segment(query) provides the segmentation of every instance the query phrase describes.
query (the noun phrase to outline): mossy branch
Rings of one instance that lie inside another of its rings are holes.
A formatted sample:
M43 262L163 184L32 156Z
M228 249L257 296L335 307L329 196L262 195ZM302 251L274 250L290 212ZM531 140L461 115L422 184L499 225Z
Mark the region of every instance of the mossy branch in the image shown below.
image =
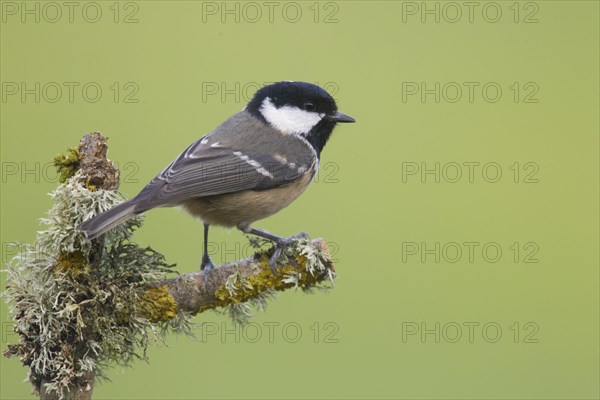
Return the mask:
M211 309L238 305L261 298L274 292L294 288L309 290L320 283L333 280L335 272L327 244L323 239L299 239L288 245L281 263L276 268L277 276L271 271L268 251L260 252L251 257L233 262L225 263L209 272L207 277L204 271L189 273L164 281L146 290L141 297L142 309L146 317L153 322L165 322L173 318L180 312L195 314Z
M90 190L116 190L119 185L119 171L115 164L106 157L107 149L106 138L97 131L84 135L77 149L68 149L67 155L59 155L54 158L54 164L60 176L59 182L64 183L79 172L82 180L82 185ZM39 381L37 388L42 400L67 399L79 399L84 400L91 399L97 371L94 367L80 372L79 376L66 388L58 388L53 376L43 376L35 379ZM59 253L55 265L56 273L64 273L66 277L72 277L73 282L77 280L77 275L91 264L97 265L101 258L103 250L103 240L92 243L87 256L90 263L86 262L82 248L73 248L72 252L63 251ZM76 358L89 353L89 345L84 341L80 341L73 349L73 353L69 354L75 363L79 362Z

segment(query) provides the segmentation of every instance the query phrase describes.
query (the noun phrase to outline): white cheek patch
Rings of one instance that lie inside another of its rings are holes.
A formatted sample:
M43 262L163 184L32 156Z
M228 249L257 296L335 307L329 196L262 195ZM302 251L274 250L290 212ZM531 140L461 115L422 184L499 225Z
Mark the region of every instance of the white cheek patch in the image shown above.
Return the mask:
M263 100L260 111L264 118L274 127L284 133L291 134L307 134L314 126L318 124L325 115L314 112L310 112L296 107L286 106L278 108L274 105L268 96Z

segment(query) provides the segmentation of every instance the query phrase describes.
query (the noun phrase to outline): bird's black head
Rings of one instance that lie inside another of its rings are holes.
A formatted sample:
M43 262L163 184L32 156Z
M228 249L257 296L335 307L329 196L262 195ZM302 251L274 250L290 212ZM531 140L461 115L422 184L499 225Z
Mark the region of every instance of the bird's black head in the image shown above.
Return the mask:
M316 85L304 82L294 82L286 81L272 84L259 89L245 109L251 114L280 131L287 134L301 135L306 138L319 154L329 138L337 122L354 122L354 119L338 111L335 101L325 90Z

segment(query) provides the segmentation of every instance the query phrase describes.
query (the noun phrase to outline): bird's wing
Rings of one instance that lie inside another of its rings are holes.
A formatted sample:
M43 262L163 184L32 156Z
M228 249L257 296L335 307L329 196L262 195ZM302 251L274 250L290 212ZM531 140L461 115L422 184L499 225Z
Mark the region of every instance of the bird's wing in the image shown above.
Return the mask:
M137 213L154 207L177 204L187 199L235 192L252 189L259 190L283 186L299 178L314 167L316 157L308 143L303 143L302 139L281 134L244 112L233 116L212 132L192 144L146 186L135 199Z

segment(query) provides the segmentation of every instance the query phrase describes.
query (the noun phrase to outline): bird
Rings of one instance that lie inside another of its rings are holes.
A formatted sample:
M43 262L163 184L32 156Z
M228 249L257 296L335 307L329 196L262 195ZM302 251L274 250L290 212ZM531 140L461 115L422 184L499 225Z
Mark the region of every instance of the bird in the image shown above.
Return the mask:
M227 119L213 130L190 145L142 189L138 195L81 223L78 228L90 241L131 218L154 208L179 206L202 221L204 229L204 248L200 268L207 272L216 267L208 253L208 234L210 226L235 227L244 233L261 237L273 243L274 250L270 260L271 270L276 273L276 262L282 251L295 237L286 238L252 227L253 223L279 212L299 197L314 179L318 170L321 153L338 123L354 123L355 119L339 111L335 99L325 90L312 82L282 81L261 87L244 108Z

